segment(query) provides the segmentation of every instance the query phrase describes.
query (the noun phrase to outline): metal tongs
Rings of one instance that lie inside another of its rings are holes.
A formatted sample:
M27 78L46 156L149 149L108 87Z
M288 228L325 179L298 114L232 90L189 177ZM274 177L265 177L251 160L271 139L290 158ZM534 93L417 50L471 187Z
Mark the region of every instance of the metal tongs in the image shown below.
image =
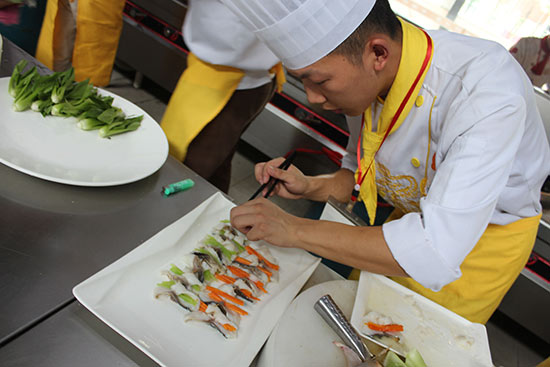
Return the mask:
M371 353L363 342L358 334L334 301L331 296L327 294L322 297L315 303L314 308L334 331L336 332L345 344L357 353L363 363L359 367L383 367L379 362L375 360L375 355Z

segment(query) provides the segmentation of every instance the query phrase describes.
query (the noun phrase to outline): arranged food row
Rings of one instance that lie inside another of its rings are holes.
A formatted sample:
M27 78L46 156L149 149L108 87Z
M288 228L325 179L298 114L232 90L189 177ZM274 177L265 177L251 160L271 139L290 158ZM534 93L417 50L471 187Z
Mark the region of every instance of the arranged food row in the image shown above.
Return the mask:
M184 255L180 260L170 264L169 268L162 271L165 281L158 283L154 291L154 296L171 300L189 312L186 316L186 321L197 321L206 323L216 329L226 338L236 338L241 318L247 315L255 303L259 302L262 295L267 293L267 284L278 281L279 265L267 247L249 241L226 221L222 221L202 240L192 253Z
M87 80L75 83L74 76L74 71L73 67L63 72L57 72L47 75L40 75L34 66L25 71L27 60L22 60L15 66L10 79L8 89L9 94L14 98L13 109L19 112L31 109L45 116L73 117L77 119L77 126L83 130L99 130L99 136L104 138L138 129L144 115L129 117L119 108L112 105L113 97L100 95L97 89Z

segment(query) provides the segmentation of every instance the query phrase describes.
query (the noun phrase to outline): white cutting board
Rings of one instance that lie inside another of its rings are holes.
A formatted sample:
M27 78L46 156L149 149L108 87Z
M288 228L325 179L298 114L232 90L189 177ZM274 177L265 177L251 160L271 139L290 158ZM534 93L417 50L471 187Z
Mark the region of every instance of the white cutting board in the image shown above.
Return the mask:
M319 284L308 289L302 293L290 304L264 346L257 362L257 367L278 367L282 366L289 367L321 366L342 367L346 366L346 361L343 352L333 344L333 341L342 341L338 336L313 308L316 300L329 293L346 317L350 318L357 288L357 282L348 280L336 280Z

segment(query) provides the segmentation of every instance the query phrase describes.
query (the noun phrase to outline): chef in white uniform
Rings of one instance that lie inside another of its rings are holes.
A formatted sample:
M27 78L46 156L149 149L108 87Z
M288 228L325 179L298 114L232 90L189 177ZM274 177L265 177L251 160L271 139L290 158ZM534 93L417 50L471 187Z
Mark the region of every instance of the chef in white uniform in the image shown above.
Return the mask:
M506 49L496 43L443 31L426 32L396 17L386 0L297 0L293 2L253 0L223 0L283 61L289 72L302 79L310 102L331 110L340 109L349 116L350 137L347 155L340 170L331 175L305 176L295 166L283 171L276 168L282 158L256 165L256 178L263 183L273 176L281 181L275 192L284 198L306 198L325 202L330 194L341 201L362 200L373 223L378 193L397 210L383 226L361 227L294 217L264 199L257 199L232 209L231 222L252 240L263 239L275 245L301 248L356 268L385 275L473 321L486 323L524 266L533 246L541 214L540 188L550 169L550 153L541 119L537 111L530 81Z
M182 75L167 107L161 124L168 138L171 154L208 180L224 192L228 192L231 170L231 161L238 141L242 133L270 100L274 92L276 84L279 89L284 81L284 73L278 58L230 12L217 0L191 0L189 4L183 27L183 37L190 51L187 68Z

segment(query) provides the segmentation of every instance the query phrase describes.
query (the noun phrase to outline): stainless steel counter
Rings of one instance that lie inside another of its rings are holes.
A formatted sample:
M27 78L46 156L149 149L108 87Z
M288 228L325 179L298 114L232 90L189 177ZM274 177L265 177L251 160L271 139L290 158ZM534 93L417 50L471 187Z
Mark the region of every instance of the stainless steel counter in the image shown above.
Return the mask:
M32 177L0 164L0 290L2 297L0 304L0 347L17 336L66 306L73 301L72 288L80 282L128 252L197 206L216 191L214 187L170 156L163 166L150 177L131 184L111 187L82 187L59 184ZM30 57L4 38L4 48L0 71L0 77L10 75L14 65L23 57ZM197 183L193 189L165 198L160 194L162 186L190 177Z
M138 182L113 187L83 187L60 184L36 178L0 164L0 338L0 366L155 366L156 363L77 302L72 294L73 287L143 243L155 234L193 209L218 190L172 157L168 157L164 165L154 174ZM4 38L4 50L0 68L0 77L9 76L15 64L22 58L27 58L45 71L37 62ZM165 198L160 193L163 186L187 178L194 179L195 185L192 189ZM319 267L304 288L325 281L342 278L324 265Z
M0 209L2 216L0 223L0 286L3 300L0 304L0 345L15 335L72 300L72 288L77 284L142 243L159 231L191 210L215 192L215 188L170 156L163 167L150 177L132 184L103 188L92 188L62 185L31 177L0 164L0 175L2 182L0 189ZM197 183L192 190L165 198L160 195L161 186L190 177Z

